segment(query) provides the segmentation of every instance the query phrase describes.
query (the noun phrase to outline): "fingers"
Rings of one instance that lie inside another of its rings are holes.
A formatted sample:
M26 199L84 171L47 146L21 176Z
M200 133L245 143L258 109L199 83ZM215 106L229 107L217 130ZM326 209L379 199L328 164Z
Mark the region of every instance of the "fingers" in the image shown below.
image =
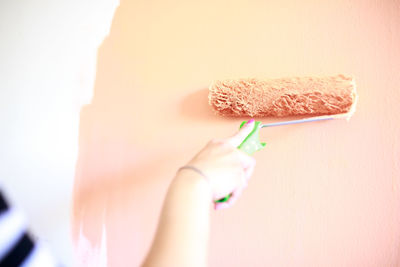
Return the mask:
M227 139L227 142L234 146L234 147L238 147L251 132L253 130L255 121L254 119L251 119L244 125L243 126L236 134L231 137Z
M227 202L219 203L214 203L214 208L217 210L231 207L239 198L242 195L243 191L247 185L247 180L245 176L245 175L244 171L243 174L240 180L240 184L239 185L231 194L231 196Z
M246 185L247 186L248 181L251 177L254 171L255 165L255 161L254 164L245 169Z
M229 207L231 206L227 203L229 202L224 202L222 203L214 203L214 209L217 210L224 209Z
M243 169L244 169L246 181L248 181L252 175L256 164L256 160L252 157L248 155L243 152L239 151L239 154L238 152L242 165Z
M215 205L215 209L217 210L231 207L239 198L243 192L244 188L244 186L240 186L242 187L238 188L233 192L232 192L231 196L227 202L219 203L214 203Z
M245 188L247 187L249 179L250 179L254 171L256 163L256 160L253 158L244 153L240 152L239 153L242 160L243 168L243 175L240 182L239 186L233 191L231 196L227 202L219 203L214 203L214 207L216 210L228 208L232 206L239 198L242 194Z
M255 158L249 155L242 151L237 150L237 156L238 156L242 166L245 169L251 166L255 165L256 161Z
M218 203L214 203L214 208L217 210L227 208L232 206L238 199L241 195L243 191L247 186L249 180L253 173L255 165L255 159L243 152L236 149L232 149L231 145L236 148L241 144L252 131L255 123L254 119L251 119L235 134L231 137L221 141L221 145L228 144L228 149L224 150L227 156L226 158L229 163L231 167L237 170L236 174L231 178L236 180L231 188L233 187L234 189L231 196L227 202ZM220 143L215 141L212 143Z

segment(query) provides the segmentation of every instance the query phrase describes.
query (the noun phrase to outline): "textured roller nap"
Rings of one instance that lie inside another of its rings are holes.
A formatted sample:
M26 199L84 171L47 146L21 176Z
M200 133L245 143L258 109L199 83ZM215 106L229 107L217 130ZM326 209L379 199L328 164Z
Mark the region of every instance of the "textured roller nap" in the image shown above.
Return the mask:
M348 113L354 110L357 97L354 78L341 75L326 77L300 77L276 79L265 80L257 79L244 79L215 81L209 88L209 103L219 114L227 116L249 116L253 117L266 116L275 116L279 117L295 115L326 115Z

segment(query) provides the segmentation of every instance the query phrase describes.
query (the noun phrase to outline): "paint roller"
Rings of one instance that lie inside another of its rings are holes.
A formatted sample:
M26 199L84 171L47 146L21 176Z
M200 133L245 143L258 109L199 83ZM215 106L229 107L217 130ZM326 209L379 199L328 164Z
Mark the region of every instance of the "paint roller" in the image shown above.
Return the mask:
M264 148L266 144L259 141L259 131L261 128L334 119L341 118L349 119L354 113L358 97L356 91L355 80L351 76L339 75L324 77L298 77L275 79L257 79L253 78L243 79L234 79L220 80L213 82L209 88L209 103L216 113L223 116L238 117L276 117L299 116L307 116L307 118L266 124L256 120L253 130L237 148L250 155ZM230 199L230 195L215 202L225 202ZM243 121L240 128L247 122Z

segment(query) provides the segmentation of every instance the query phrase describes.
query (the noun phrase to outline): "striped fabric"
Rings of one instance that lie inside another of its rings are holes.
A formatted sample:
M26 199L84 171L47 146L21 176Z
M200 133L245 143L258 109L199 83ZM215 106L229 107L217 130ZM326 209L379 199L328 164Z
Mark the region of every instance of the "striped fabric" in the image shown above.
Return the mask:
M12 267L16 266L31 267L41 266L46 267L51 267L56 266L55 262L47 249L39 242L34 241L27 231L27 227L26 220L22 212L9 206L0 190L0 267Z

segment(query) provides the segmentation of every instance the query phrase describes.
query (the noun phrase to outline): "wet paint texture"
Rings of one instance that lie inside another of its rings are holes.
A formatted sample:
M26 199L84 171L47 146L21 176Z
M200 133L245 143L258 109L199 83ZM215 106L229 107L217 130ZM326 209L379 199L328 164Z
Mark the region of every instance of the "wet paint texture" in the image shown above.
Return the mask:
M400 141L399 115L400 91L400 7L397 1L361 1L122 1L115 15L110 34L98 51L98 62L93 101L81 110L79 136L79 155L74 186L73 232L76 240L82 234L94 248L106 239L108 266L138 265L143 259L152 239L166 189L177 169L188 161L209 139L230 136L237 130L243 118L232 119L216 116L208 105L207 88L212 80L249 77L264 77L273 78L316 75L320 76L345 73L355 77L359 99L357 110L349 122L340 120L271 128L260 131L260 139L268 143L267 147L254 155L257 160L256 169L247 189L233 209L212 212L209 266L399 266L400 262ZM264 118L263 124L277 120Z

